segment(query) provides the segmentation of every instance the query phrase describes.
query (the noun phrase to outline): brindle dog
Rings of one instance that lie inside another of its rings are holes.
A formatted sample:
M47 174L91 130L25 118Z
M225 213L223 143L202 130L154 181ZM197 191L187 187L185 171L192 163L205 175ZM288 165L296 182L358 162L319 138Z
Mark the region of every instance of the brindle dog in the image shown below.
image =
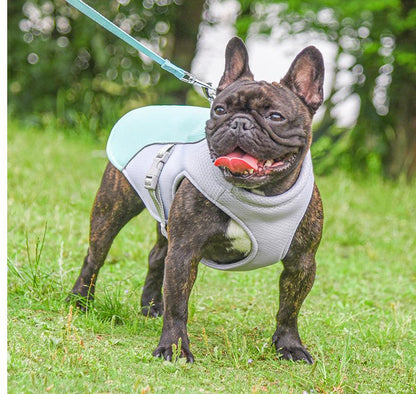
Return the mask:
M206 125L206 137L213 161L217 159L226 180L235 186L265 196L282 195L295 184L312 140L311 126L313 115L323 101L324 64L321 54L315 47L307 47L296 57L285 77L279 83L255 82L249 67L247 51L241 39L233 38L227 46L225 70L220 82L216 98L212 105L211 116ZM232 219L205 196L186 178L181 183L174 197L168 217L167 239L162 235L158 224L156 243L149 255L149 268L141 299L142 310L145 315L158 316L163 314L163 329L159 344L152 355L172 359L172 346L181 340L181 355L191 362L195 359L190 351L187 330L189 296L197 275L198 262L203 258L226 264L242 259L248 252L234 246L235 239L228 232ZM312 287L315 276L315 256L321 237L323 222L323 209L318 189L315 183L305 214L296 229L288 251L282 260L284 268L280 278L279 310L277 314L277 327L272 339L278 354L285 359L313 362L312 357L302 344L298 332L297 319L302 303ZM126 223L141 212L145 207L141 199L120 171L108 163L92 209L89 248L80 274L71 292L78 297L78 306L85 309L87 300L93 297L98 273L104 262L113 240ZM226 158L236 151L243 157L242 168L228 167ZM238 227L239 237L245 237L244 231Z

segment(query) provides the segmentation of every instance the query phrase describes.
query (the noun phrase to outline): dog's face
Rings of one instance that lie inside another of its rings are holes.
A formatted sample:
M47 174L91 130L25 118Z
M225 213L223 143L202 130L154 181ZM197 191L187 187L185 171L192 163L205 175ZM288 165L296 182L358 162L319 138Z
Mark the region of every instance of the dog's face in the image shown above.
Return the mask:
M323 88L324 67L321 53L314 47L305 48L294 60L287 74L279 83L273 82L255 81L249 68L247 51L241 39L235 38L229 42L226 52L226 67L218 88L217 96L213 103L211 111L211 119L207 122L206 131L208 143L215 165L221 168L226 179L234 185L240 187L261 190L277 183L299 169L311 143L311 124L313 115L323 101Z

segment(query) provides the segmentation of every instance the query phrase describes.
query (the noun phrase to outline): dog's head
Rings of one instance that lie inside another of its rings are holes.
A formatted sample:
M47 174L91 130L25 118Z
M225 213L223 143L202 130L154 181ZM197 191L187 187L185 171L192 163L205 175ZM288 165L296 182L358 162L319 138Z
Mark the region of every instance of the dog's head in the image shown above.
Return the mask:
M221 168L226 179L236 186L261 191L270 190L273 194L274 185L286 178L296 176L311 143L311 122L314 114L323 101L324 64L321 53L313 46L307 47L297 55L284 78L279 83L275 82L255 81L249 67L247 50L243 42L238 38L234 38L228 43L226 51L225 70L218 87L217 94L211 109L211 117L206 126L207 140L215 165Z

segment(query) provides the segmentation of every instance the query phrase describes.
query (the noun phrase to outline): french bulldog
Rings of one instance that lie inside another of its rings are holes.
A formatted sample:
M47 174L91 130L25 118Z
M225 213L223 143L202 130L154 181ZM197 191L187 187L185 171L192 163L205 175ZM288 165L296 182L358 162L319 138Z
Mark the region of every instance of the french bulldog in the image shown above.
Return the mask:
M281 261L283 265L279 288L279 309L276 317L277 325L272 341L280 358L313 363L313 359L302 343L298 331L298 317L299 311L314 282L316 268L315 257L321 238L323 223L323 210L319 191L314 181L309 150L312 139L311 125L313 116L323 100L324 63L321 53L313 46L307 47L296 56L287 73L280 82L255 81L249 67L247 50L240 38L232 38L226 47L225 70L220 81L206 126L206 148L209 161L201 169L210 180L209 188L216 189L214 197L186 176L178 185L167 218L166 236L162 235L163 224L157 224L157 240L149 255L149 265L141 299L142 313L155 317L163 315L163 328L160 340L152 355L172 360L172 346L181 344L180 353L189 363L194 361L187 332L188 302L201 260L219 269L251 269ZM89 249L80 273L71 293L80 308L86 308L93 297L98 273L104 262L113 240L126 223L145 209L143 200L120 171L108 162L91 213ZM274 215L282 208L284 219L275 219ZM233 203L236 199L237 209L230 208Z

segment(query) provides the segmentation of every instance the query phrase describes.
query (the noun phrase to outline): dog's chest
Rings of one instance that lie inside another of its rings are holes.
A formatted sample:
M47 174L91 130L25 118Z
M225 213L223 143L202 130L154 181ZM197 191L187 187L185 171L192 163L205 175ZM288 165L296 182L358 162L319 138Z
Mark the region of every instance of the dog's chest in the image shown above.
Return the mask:
M248 235L240 225L234 220L230 220L225 234L226 238L230 241L230 249L242 253L243 255L247 255L251 250L251 243L250 239Z
M227 224L224 232L216 235L205 244L203 251L203 257L205 260L214 261L218 264L227 264L234 263L243 259L250 254L252 247L252 243L248 235L240 225L231 218Z

